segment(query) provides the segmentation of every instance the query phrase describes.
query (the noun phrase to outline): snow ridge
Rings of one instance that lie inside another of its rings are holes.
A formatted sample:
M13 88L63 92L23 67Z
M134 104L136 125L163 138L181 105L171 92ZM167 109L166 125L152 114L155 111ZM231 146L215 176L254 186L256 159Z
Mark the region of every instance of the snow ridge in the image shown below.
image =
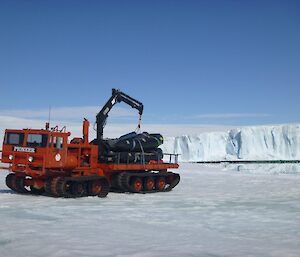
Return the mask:
M226 132L213 132L201 133L197 135L185 135L165 138L165 141L161 148L166 153L175 153L180 154L179 160L183 162L210 161L241 160L300 160L300 124L290 125L263 126L244 127L237 129L232 129Z

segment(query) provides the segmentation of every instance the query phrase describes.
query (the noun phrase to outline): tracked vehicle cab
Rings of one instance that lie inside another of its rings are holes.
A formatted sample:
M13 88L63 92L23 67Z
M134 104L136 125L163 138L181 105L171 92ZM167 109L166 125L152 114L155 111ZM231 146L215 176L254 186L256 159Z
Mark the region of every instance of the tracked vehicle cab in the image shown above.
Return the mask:
M45 129L29 129L15 130L9 129L5 130L5 133L2 150L2 162L7 163L12 165L12 169L16 171L21 171L28 167L34 170L41 170L47 166L55 167L59 168L63 165L66 154L69 132L65 132L65 128L59 131L57 127L50 129L47 124Z

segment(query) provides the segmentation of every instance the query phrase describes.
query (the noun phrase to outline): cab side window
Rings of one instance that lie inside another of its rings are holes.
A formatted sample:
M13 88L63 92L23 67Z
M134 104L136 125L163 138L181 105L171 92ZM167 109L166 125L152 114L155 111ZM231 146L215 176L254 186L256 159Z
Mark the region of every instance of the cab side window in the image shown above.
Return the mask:
M63 147L63 137L51 137L51 143L53 143L53 147L58 149L62 149Z

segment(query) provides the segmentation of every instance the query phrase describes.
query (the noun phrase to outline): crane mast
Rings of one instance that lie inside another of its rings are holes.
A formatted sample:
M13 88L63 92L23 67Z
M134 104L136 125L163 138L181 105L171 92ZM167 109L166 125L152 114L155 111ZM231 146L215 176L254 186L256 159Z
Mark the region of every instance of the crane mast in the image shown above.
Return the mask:
M108 115L111 110L116 103L123 102L127 104L133 108L138 110L140 116L140 118L143 113L143 104L139 101L124 93L117 89L112 89L112 95L103 107L96 116L97 130L97 139L98 145L103 138L103 132L106 121L108 117Z

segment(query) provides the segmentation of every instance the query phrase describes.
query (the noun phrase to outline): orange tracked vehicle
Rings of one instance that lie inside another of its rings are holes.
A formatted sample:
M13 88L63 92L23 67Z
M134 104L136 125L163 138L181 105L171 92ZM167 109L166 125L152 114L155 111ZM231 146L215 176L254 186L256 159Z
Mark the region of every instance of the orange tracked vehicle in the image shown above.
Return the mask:
M157 134L151 135L147 134L134 136L130 134L123 137L121 143L131 145L131 150L111 151L106 147L112 143L103 138L103 130L109 112L116 103L124 102L139 111L140 119L143 112L143 104L119 90L113 89L112 95L96 117L97 130L97 138L89 142L89 120L83 119L83 138L70 138L71 133L66 131L66 128L58 129L58 127L50 128L47 122L44 129L6 129L2 149L2 162L10 165L6 167L10 172L6 178L6 185L11 189L19 193L43 194L58 197L70 197L93 196L105 197L110 191L143 193L162 192L170 191L178 184L180 179L179 174L168 171L168 169L178 169L177 155L169 155L170 162L162 162L162 155L156 153L158 148L153 152L148 152L143 142L157 140Z

